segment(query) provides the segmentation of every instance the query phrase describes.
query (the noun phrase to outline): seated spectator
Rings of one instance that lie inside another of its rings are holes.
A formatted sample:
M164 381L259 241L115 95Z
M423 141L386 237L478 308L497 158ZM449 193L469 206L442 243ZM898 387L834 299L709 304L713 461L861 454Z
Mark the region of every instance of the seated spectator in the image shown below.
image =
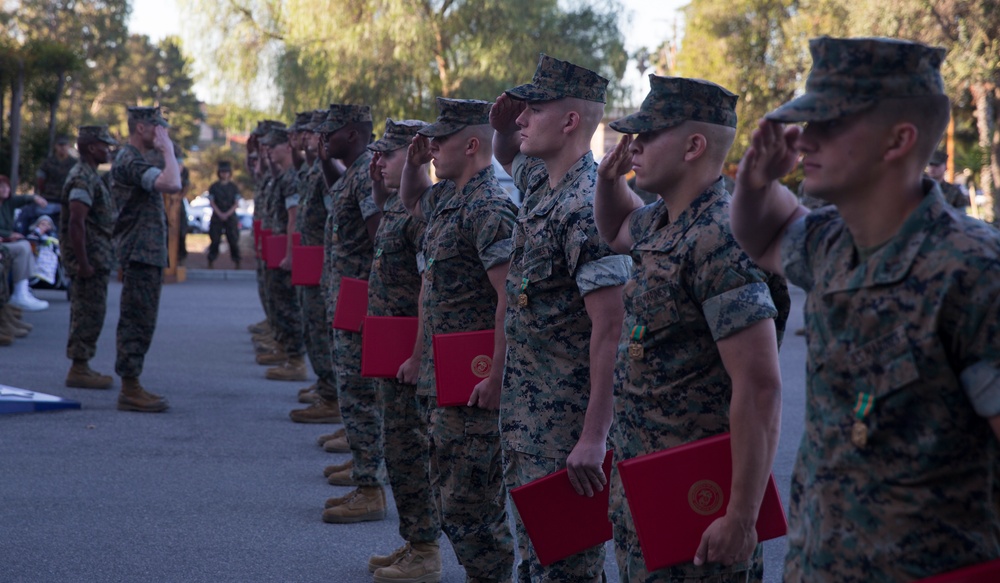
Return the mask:
M0 250L12 257L11 278L14 285L9 304L27 311L37 311L47 309L48 303L33 296L29 287L29 278L35 270L34 259L31 245L23 235L14 230L14 210L32 204L42 207L46 205L45 199L36 195L11 195L10 181L6 176L0 175Z
M30 227L26 238L31 244L34 252L35 268L31 276L30 285L34 286L39 280L50 285L56 285L59 279L59 241L56 235L55 225L52 219L46 215L41 215Z
M2 248L0 248L0 346L8 346L12 344L15 338L20 338L27 335L32 329L31 325L21 320L21 310L9 303L9 291L7 283L13 262L11 254L5 254Z

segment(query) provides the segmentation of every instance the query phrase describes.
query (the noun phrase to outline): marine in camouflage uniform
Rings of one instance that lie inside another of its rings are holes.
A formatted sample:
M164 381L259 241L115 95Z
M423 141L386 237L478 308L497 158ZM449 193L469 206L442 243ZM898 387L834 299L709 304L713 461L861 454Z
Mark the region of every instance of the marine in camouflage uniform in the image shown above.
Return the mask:
M318 380L307 392L313 397L319 396L333 403L337 403L336 382L332 359L331 341L332 333L326 317L326 303L320 286L299 286L298 291L303 317L303 335L309 360ZM322 246L324 242L324 232L327 213L324 201L326 187L320 161L313 151L311 164L307 161L300 170L300 198L299 211L296 217L296 229L301 235L301 246ZM315 130L326 118L327 110L317 110L311 114L310 121L303 129L313 134L315 140L319 137Z
M937 149L932 156L927 168L927 174L933 179L938 182L939 187L946 202L953 207L959 209L964 209L970 205L969 197L956 185L945 180L945 175L948 156L946 152Z
M69 137L61 136L56 140L56 154L45 159L40 166L36 173L36 180L38 184L38 193L50 203L60 203L62 199L63 186L71 169L77 164L77 160L68 154Z
M651 90L638 112L611 123L612 129L627 134L639 134L634 145L627 136L602 164L597 197L597 218L603 235L615 249L631 251L635 271L624 290L625 328L619 349L613 441L617 459L626 460L714 436L739 428L733 439L734 483L742 483L748 492L731 495L726 513L707 529L724 541L723 528L752 528L761 499L751 500L751 491L762 497L776 446L780 412L780 371L776 354L791 305L785 280L761 270L737 244L729 228L730 195L719 172L735 131L736 121L736 95L707 81L650 75ZM641 582L709 581L713 582L760 581L763 575L761 546L715 551L731 555L714 558L710 547L699 565L692 561L648 573L618 469L612 472L610 513L614 528L615 551L622 581ZM709 184L700 194L670 190L676 181L653 168L658 156L671 155L682 144L696 143L694 133L706 143L703 156L676 168L690 184ZM632 167L632 156L636 156L638 185L661 194L661 199L644 207L634 194L617 220L610 220L614 188L625 188L624 172ZM741 464L739 446L751 441L764 451L749 464ZM752 465L746 476L736 476L737 465ZM739 359L739 352L756 354L753 364ZM748 365L764 372L747 373ZM733 507L739 497L745 505Z
M270 219L268 214L269 194L273 187L274 179L266 153L266 146L261 145L260 140L273 128L281 128L286 127L284 123L273 120L262 120L251 134L257 144L257 169L255 181L253 220L258 221L262 229L270 229ZM274 334L272 308L268 291L268 271L262 256L257 256L256 271L258 286L258 292L268 325L272 343Z
M207 257L210 268L218 257L221 240L224 233L230 249L230 255L235 267L239 268L241 259L239 244L239 219L235 212L224 219L214 210L209 225L210 244ZM214 207L223 213L234 210L240 198L239 187L231 180L232 174L232 164L227 161L219 161L217 173L220 179L211 184L208 191L208 197ZM225 173L229 173L230 177L223 181L220 176Z
M368 105L331 104L326 120L315 129L326 136L330 156L350 162L345 173L329 188L330 204L324 231L323 295L326 299L327 323L332 323L342 277L368 280L374 255L373 237L369 234L368 223L380 219L380 212L373 200L369 166L371 154L366 147L370 138L371 114ZM373 379L361 377L361 333L334 329L332 360L336 374L337 397L352 455L351 481L372 496L380 495L384 506L384 497L381 486L384 480L383 447L383 405L380 393L375 390ZM324 515L324 519L336 521L338 510ZM367 134L360 135L363 127L367 127Z
M108 388L113 378L93 372L87 363L94 357L99 336L104 324L109 276L115 262L112 238L115 222L115 211L110 191L97 172L97 166L110 160L109 146L119 145L108 132L107 126L80 126L78 140L81 159L70 171L64 183L62 203L64 210L60 215L61 263L73 283L70 288L70 320L66 356L74 362L66 379L66 385L87 388ZM83 257L77 257L76 237L82 244ZM82 226L83 232L77 230Z
M866 116L892 116L892 128L908 122L933 140L944 131L950 109L939 70L945 50L893 39L836 39L825 37L810 41L813 63L804 94L765 116L770 122L809 122L795 144L805 155L807 183L842 205L867 212L888 199L908 203L874 230L867 231L831 207L808 213L776 181L787 165L782 148L772 149L781 126L766 126L753 137L759 150L773 152L769 157L745 163L747 191L738 190L737 201L757 210L762 202L775 211L763 217L758 211L744 232L745 214L734 213L734 225L744 244L772 258L792 282L807 290L805 310L808 349L805 430L791 480L786 582L899 581L917 580L1000 557L997 472L1000 417L1000 238L996 231L948 206L936 184L914 172L930 154L925 141L914 145L896 164L881 159L856 168L865 173L877 162L885 173L869 179L877 183L842 183L843 167L826 162L837 181L810 169L821 149L863 147L889 136L891 130ZM850 134L830 136L817 129L834 120ZM761 245L753 236L775 242Z
M369 279L369 316L417 317L422 275L418 267L426 222L408 213L397 192L399 177L383 178L383 169L388 163L385 158L391 156L396 175L401 171L411 140L427 123L415 120L394 121L386 119L384 137L368 146L378 159L373 159L373 194L376 204L381 204L382 215L375 241L375 255ZM407 384L395 378L379 378L374 381L384 401L384 441L385 461L399 519L399 533L408 546L415 546L418 551L438 552L437 542L442 532L436 501L436 493L430 478L429 412L435 407L433 396L417 395L416 384ZM376 576L385 578L386 572L381 570ZM371 565L381 566L376 557ZM390 554L384 562L396 557ZM440 568L439 553L436 566ZM405 553L405 547L396 553Z
M589 145L606 99L607 80L589 70L542 54L531 84L516 86L499 99L494 109L498 161L511 164L515 185L525 194L513 234L513 251L506 283L507 305L505 327L508 344L501 411L501 429L506 487L510 490L567 467L592 491L605 487L603 479L591 481L588 471L600 472L612 417L613 373L622 322L621 287L628 280L631 266L628 256L614 254L598 234L592 211L597 168ZM544 567L540 564L516 508L513 504L520 561L516 581L600 581L604 572L605 552L603 543ZM556 111L576 110L579 116L592 120L594 128L583 123L569 136L558 127L542 125L524 105ZM516 133L519 125L533 138L549 142L556 131L565 136L558 150L537 152ZM562 177L549 177L547 159L561 159L567 151L580 156ZM518 123L499 124L497 112L504 110L505 100L512 107L505 121ZM500 152L500 142L506 142L507 156Z
M167 265L167 235L165 211L161 193L156 190L157 179L164 173L177 178L176 187L180 191L180 174L173 156L172 145L164 130L161 139L154 138L156 126L168 127L158 108L146 107L129 107L130 143L120 149L111 168L114 195L119 211L114 231L118 246L117 253L123 273L117 340L116 372L122 379L122 393L119 397L118 409L157 412L167 409L166 400L143 389L137 382L156 326L164 269ZM136 144L156 149L166 156L165 170L161 171L146 160Z
M497 181L492 164L485 160L482 168L459 191L452 180L443 180L423 191L416 206L405 202L427 220L423 253L425 261L421 310L423 351L416 395L436 397L432 335L496 328L497 293L486 272L495 268L505 269L510 257L515 207ZM509 581L513 564L513 544L507 520L497 411L478 407L435 407L431 413L431 483L438 486L442 525L470 582ZM437 98L441 113L435 123L419 131L419 135L445 140L469 126L488 125L490 102ZM408 157L400 193L405 196L413 159ZM489 143L479 145L492 151Z
M291 271L285 266L290 264L291 258L277 268L268 270L267 280L273 320L272 325L275 339L285 356L285 361L278 366L267 370L266 378L273 380L304 380L305 368L303 359L304 347L302 339L302 314L298 301L297 293L291 282ZM289 167L282 169L276 158L278 148L289 149L289 131L284 128L272 128L262 139L262 144L269 149L273 167L278 171L268 198L267 216L272 235L292 237L293 233L287 232L291 213L298 208L300 191L296 168L291 163L292 156L288 155Z

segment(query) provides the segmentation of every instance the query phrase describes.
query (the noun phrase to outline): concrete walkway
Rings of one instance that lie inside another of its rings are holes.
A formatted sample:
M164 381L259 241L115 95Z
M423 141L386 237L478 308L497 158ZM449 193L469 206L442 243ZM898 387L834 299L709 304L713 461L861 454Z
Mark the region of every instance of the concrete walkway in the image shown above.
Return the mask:
M372 552L388 552L401 543L393 504L384 522L331 526L320 521L323 500L350 490L325 484L323 466L348 460L346 455L327 454L313 444L315 437L339 426L294 424L286 417L302 384L263 380L263 367L256 365L245 325L262 318L254 281L245 277L220 278L218 269L211 274L193 271L188 282L164 287L159 323L142 379L146 388L169 397L171 408L165 415L116 412L118 378L110 391L67 389L62 384L69 363L64 356L68 309L64 292L37 292L53 305L46 311L25 316L36 330L10 347L0 348L0 383L81 401L83 410L0 416L0 582L199 582L235 581L371 582L365 563ZM801 434L804 342L790 334L783 350L786 394L784 429L775 474L786 498L792 457ZM111 283L107 320L93 368L112 373L120 284ZM460 583L465 577L447 541L443 540L444 582ZM768 581L779 581L783 539L766 545ZM796 294L790 330L800 325L802 296ZM609 546L608 580L618 581Z

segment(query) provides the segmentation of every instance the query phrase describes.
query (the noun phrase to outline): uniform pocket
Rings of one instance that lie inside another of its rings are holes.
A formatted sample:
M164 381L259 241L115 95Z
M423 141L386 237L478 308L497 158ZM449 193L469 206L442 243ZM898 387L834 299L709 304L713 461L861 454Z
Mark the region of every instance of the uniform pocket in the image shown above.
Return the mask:
M648 332L665 328L679 321L679 313L677 309L672 288L668 284L644 292L635 298L634 303L637 320L636 325L645 326Z

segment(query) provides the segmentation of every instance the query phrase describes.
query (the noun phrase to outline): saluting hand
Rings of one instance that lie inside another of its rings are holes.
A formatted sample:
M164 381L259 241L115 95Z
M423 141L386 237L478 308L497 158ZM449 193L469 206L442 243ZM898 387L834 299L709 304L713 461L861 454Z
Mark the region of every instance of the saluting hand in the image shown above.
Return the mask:
M739 165L736 180L737 188L742 191L758 192L768 187L770 183L788 174L795 166L798 160L799 153L795 147L795 143L802 130L799 126L791 126L786 129L782 123L760 120L758 128L752 134L751 143Z
M154 128L154 148L166 155L174 156L173 145L168 133L167 129L157 124Z
M428 138L418 134L413 139L407 150L407 164L416 167L429 163L432 159L430 151L430 142Z
M621 138L613 150L605 154L598 167L598 174L601 179L612 181L616 180L620 177L625 175L632 169L633 153L630 148L633 141L633 136L629 134L625 134Z
M383 186L383 178L381 170L377 166L382 156L382 152L374 152L369 165L369 173L373 186Z
M494 130L501 134L507 135L519 131L519 127L516 122L517 119L526 107L526 102L513 99L505 93L498 96L490 112L489 119L490 123Z

